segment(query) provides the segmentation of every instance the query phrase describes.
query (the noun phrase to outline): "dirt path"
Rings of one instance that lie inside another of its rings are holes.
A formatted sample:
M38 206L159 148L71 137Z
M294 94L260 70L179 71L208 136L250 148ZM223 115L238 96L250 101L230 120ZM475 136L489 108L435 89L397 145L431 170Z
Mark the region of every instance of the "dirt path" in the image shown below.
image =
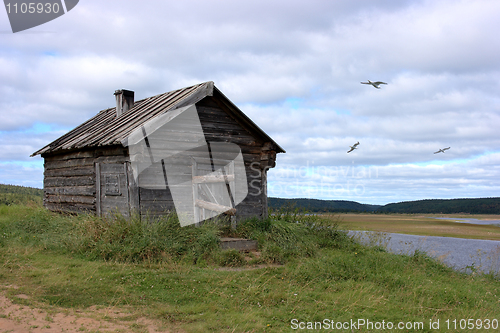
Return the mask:
M5 296L5 292L0 292L0 333L24 333L83 332L180 332L177 330L171 330L161 327L160 323L144 318L139 318L135 320L121 320L119 319L130 315L111 308L100 309L98 310L90 308L84 311L52 308L46 310L29 306L14 304L10 299ZM13 297L29 299L29 296L22 294L18 294ZM16 288L10 285L10 288Z

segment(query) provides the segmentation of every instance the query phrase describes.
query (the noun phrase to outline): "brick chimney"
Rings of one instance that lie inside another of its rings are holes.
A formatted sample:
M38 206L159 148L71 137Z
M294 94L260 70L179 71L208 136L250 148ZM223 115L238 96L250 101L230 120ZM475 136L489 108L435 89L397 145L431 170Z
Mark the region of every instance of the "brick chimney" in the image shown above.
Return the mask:
M125 113L134 106L134 91L131 91L123 89L121 90L116 90L114 94L116 98L116 116L119 117L124 113Z

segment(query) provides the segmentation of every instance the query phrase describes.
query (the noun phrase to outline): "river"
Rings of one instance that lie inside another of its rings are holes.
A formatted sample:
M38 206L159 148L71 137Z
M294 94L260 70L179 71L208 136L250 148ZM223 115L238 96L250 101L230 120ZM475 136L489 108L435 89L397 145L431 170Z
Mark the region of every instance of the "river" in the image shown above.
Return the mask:
M417 249L426 253L430 256L457 270L470 272L474 270L487 273L494 272L500 274L500 241L456 238L450 237L428 236L422 236L392 233L378 233L362 231L349 231L349 235L353 236L361 243L372 245L379 245L385 247L387 251L392 253L412 255Z
M500 220L482 220L471 218L458 218L438 217L428 217L431 218L436 219L447 220L459 223L477 224L480 225L493 225L500 226Z

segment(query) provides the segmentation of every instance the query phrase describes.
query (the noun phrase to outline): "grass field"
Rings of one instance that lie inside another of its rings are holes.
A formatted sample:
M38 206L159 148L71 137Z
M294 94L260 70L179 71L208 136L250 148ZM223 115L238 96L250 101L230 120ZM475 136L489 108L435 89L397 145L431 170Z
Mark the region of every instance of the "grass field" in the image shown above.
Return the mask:
M473 218L481 220L500 220L500 215L462 215L458 214L448 215L435 215L429 214L425 215L421 214L417 215L411 214L351 214L332 215L322 215L333 220L340 220L340 228L346 230L363 230L381 232L409 234L427 236L436 236L494 240L500 241L500 227L493 225L485 225L461 223L446 220L434 219L429 217L466 218Z
M497 274L466 274L455 271L418 252L411 256L390 254L378 247L368 247L357 244L336 228L336 220L325 221L315 217L291 215L277 215L265 221L247 221L233 235L259 239L260 255L246 263L239 253L222 251L214 243L215 238L228 230L216 225L193 228L176 226L175 219L154 224L122 220L103 220L88 216L61 216L33 206L0 206L0 293L30 312L47 311L44 327L54 325L57 314L69 311L89 313L105 323L118 321L128 327L120 332L285 332L304 331L298 328L321 323L322 329L308 331L329 331L325 325L362 320L409 325L423 324L422 329L404 328L401 332L437 332L466 331L446 328L445 322L473 318L475 327L487 321L500 320L500 284ZM387 332L395 330L360 327L359 332ZM155 322L154 330L141 323L144 318ZM83 324L77 331L108 332L103 329L90 330ZM441 322L440 329L431 329L429 322ZM0 310L0 321L12 315ZM121 314L116 317L102 313Z

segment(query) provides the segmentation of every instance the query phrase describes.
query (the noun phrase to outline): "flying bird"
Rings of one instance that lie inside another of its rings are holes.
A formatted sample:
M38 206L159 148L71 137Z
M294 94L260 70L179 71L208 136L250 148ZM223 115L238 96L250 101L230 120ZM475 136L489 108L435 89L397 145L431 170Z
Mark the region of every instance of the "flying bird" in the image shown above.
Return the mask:
M378 89L380 89L379 85L383 84L387 84L387 83L379 81L373 82L369 80L366 80L369 82L361 82L361 84L369 84L373 86Z
M359 146L359 141L352 146L349 147L352 148L348 151L346 152L349 153L353 151L353 150L357 149L358 144Z
M447 150L451 148L449 147L441 149L440 149L436 152L434 152L434 154L441 153L443 153Z

